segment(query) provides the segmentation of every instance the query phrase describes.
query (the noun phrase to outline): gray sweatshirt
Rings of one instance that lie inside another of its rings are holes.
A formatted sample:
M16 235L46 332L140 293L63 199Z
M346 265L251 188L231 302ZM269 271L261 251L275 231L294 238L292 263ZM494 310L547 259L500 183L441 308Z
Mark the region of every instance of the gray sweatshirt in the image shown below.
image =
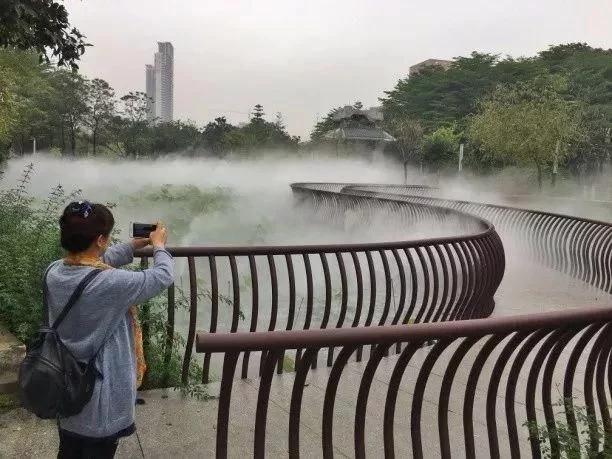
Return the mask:
M60 427L64 430L84 436L96 438L110 436L131 426L135 422L136 368L133 331L128 310L132 305L139 304L159 294L173 282L173 260L171 255L163 249L154 249L154 267L141 271L130 271L119 269L104 270L89 284L78 301L58 328L59 336L78 360L88 361L103 344L96 360L96 366L103 376L97 380L91 399L80 414L60 420ZM81 266L67 266L59 259L50 266L47 276L49 313L51 323L59 314L78 284L93 268ZM103 256L103 261L115 268L131 263L133 259L133 248L128 242L110 247Z

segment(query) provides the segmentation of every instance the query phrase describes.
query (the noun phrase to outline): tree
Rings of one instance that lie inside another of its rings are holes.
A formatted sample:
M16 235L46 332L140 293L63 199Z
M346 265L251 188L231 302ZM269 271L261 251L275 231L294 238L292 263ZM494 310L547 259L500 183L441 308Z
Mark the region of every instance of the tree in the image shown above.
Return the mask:
M258 123L262 121L264 121L264 117L265 115L263 107L261 104L256 104L252 113L252 117L251 122L255 122Z
M60 123L61 121L62 138L66 132L70 142L70 152L72 156L76 155L76 141L80 128L84 126L89 113L89 108L87 104L88 82L85 78L78 73L62 69L59 69L52 72L52 82L58 95L57 107Z
M363 109L363 105L361 101L356 101L353 106L356 110L361 110Z
M470 57L458 57L447 71L441 71L435 68L427 68L418 74L399 80L394 89L385 92L386 96L381 99L385 120L409 118L419 120L426 132L432 132L442 126L457 125L459 129L463 129L468 116L476 112L478 101L494 90L498 84L530 80L547 71L545 67L539 60L533 58L517 59L508 58L500 60L498 56L493 54L473 52Z
M207 124L204 129L202 134L204 147L217 155L222 154L228 148L227 139L228 141L227 135L236 129L234 126L227 122L226 117L217 117L214 121Z
M1 156L6 156L9 149L23 154L34 136L44 146L43 139L49 140L52 135L52 128L53 120L57 119L57 115L54 111L54 106L59 99L57 92L51 83L52 70L48 65L39 63L36 55L32 53L12 50L0 50L0 72L5 83L1 85L2 97L3 101L0 105L0 125L4 126L0 147L3 152Z
M99 136L109 124L115 113L115 102L114 98L115 94L113 88L104 80L96 78L91 81L88 88L87 104L89 109L85 119L85 123L89 128L91 134L92 152L95 156L97 147L100 142Z
M579 107L575 102L566 100L560 95L564 82L559 79L547 79L533 82L500 87L492 95L481 102L479 113L472 118L468 133L472 141L480 145L492 155L510 159L519 164L536 166L538 187L542 188L544 167L551 165L555 169L567 152L567 144L580 136Z
M57 65L70 65L74 71L78 68L77 62L85 51L86 46L90 46L84 41L84 36L75 28L71 28L68 19L68 13L62 4L53 0L3 0L0 9L0 47L16 48L22 50L33 50L37 52L41 59L50 62L51 58L57 58Z
M150 100L144 92L135 91L137 92L130 92L120 98L123 105L123 110L124 120L114 120L115 128L119 128L119 133L117 134L121 139L125 155L136 157L140 155L144 155L152 151L152 146L153 140L151 134L152 129L148 124L146 118L148 101Z
M135 91L131 91L120 98L123 104L123 113L130 122L137 123L145 121L147 113L147 106L149 99L145 92Z
M407 183L407 169L408 163L411 159L415 162L417 162L422 166L422 148L424 131L418 120L406 119L394 119L388 126L391 132L396 139L399 148L402 155L402 160L404 167L404 182Z
M178 120L172 122L160 123L148 131L152 134L152 145L151 152L155 155L181 152L184 153L192 152L200 142L202 134L196 126L191 122L185 122Z
M432 133L424 137L423 144L423 162L436 170L451 164L457 160L459 146L461 135L456 133L453 127L441 127Z
M277 112L275 118L275 124L279 130L285 130L284 120L281 112Z

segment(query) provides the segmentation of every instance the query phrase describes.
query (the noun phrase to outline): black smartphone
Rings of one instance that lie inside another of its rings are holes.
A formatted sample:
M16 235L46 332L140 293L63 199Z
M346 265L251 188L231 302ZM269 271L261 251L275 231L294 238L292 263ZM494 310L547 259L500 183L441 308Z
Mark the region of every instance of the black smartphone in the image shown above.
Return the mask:
M148 238L151 232L155 231L158 225L147 223L133 223L132 230L132 237L137 238Z

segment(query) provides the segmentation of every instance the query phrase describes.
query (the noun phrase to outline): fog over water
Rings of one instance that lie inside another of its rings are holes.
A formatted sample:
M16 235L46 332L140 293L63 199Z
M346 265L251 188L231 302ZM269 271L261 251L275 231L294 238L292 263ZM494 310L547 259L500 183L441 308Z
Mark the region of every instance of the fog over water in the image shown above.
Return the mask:
M295 182L334 182L399 183L403 182L403 170L395 163L384 160L374 162L357 159L272 157L254 160L230 160L169 157L151 161L107 161L96 159L67 160L39 155L10 160L3 181L4 187L15 185L27 164L34 163L34 172L29 187L30 194L43 199L55 185L61 184L67 192L80 188L83 197L94 202L113 203L120 238L129 236L130 222L163 220L171 227L171 245L262 244L293 244L357 242L395 240L455 235L455 224L407 228L388 224L382 216L366 228L348 214L344 225L339 227L321 221L308 209L297 207L289 184ZM409 183L426 183L426 179L412 171ZM163 196L163 189L169 190L169 196Z

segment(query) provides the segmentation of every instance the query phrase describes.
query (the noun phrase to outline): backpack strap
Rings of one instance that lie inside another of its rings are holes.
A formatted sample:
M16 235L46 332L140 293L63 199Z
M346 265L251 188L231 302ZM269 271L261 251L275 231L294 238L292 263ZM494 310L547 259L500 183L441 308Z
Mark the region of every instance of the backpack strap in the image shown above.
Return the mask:
M50 327L50 320L48 304L48 296L47 277L50 270L53 265L54 264L50 264L47 268L44 273L42 280L43 300L44 316L44 320L48 327Z
M51 328L56 329L61 323L74 305L78 300L84 290L87 286L102 270L100 269L94 269L85 276L78 285L59 315L54 322ZM46 288L46 281L45 283L45 290ZM46 304L46 298L45 301Z

